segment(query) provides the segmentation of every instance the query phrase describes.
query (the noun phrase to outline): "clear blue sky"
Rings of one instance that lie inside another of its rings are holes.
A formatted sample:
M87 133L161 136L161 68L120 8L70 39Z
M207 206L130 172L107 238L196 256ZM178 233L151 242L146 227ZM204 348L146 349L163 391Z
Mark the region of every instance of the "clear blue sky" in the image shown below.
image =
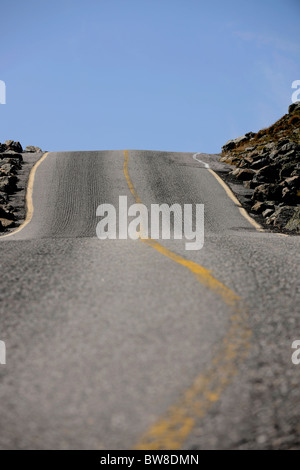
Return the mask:
M1 0L0 80L5 80L7 88L7 105L0 105L0 142L9 139L20 140L23 145L37 145L47 150L151 149L181 151L218 152L226 140L269 125L283 115L291 102L291 83L300 78L300 0L205 0Z

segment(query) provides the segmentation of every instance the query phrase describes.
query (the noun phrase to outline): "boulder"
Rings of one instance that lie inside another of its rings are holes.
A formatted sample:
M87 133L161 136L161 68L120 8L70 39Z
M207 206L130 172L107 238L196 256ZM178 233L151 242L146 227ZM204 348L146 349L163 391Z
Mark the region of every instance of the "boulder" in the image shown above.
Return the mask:
M290 105L288 110L289 114L295 113L294 112L299 110L300 112L300 101L298 101Z
M8 200L8 198L7 193L6 193L2 191L0 191L0 204L6 204Z
M282 191L282 200L285 204L289 204L291 205L296 203L297 197L297 190L294 188L292 188L284 187Z
M277 201L281 199L282 195L282 187L281 187L277 184L270 184L266 183L258 186L254 189L254 192L252 198L253 201L261 201L272 200Z
M294 231L300 233L300 207L296 207L292 216L286 225L285 229L286 228L289 231Z
M7 173L8 174L16 174L18 169L17 165L16 165L11 162L2 164L0 160L0 173L1 171L1 170Z
M263 212L265 209L266 211L266 204L264 202L260 201L258 202L257 202L252 206L251 211L256 213L259 214Z
M265 157L258 160L255 160L251 165L251 169L256 170L264 167L269 163L269 159Z
M16 142L12 140L7 140L5 143L6 148L7 150L11 150L20 153L24 152L23 151L22 145L17 140Z
M1 220L2 218L10 220L15 220L15 215L10 211L6 209L8 208L2 207L0 205L0 216Z
M222 147L222 151L225 152L226 152L235 148L239 145L243 143L248 141L249 139L255 135L256 134L250 133L248 133L235 139L230 140L226 142L226 144Z
M289 221L291 220L295 213L295 207L289 206L284 206L279 208L278 208L270 218L272 221L274 226L280 229L281 229L285 228Z
M258 183L274 183L278 179L279 173L279 169L278 165L274 164L270 164L272 165L267 165L261 168L257 171L253 180Z
M17 152L10 150L3 153L0 153L0 161L4 159L12 159L12 158L17 160L21 162L23 161L23 158L21 154Z
M16 176L0 176L0 190L1 192L5 192L8 194L10 194L16 191L17 187L17 183L18 179Z
M295 175L290 177L284 180L284 184L291 188L294 188L299 189L300 187L300 177L299 175Z
M15 222L13 220L4 218L0 218L0 220L1 224L4 229L10 228L15 226Z
M42 152L42 149L38 147L32 146L26 146L25 148L25 152L33 153Z
M244 169L238 169L233 171L232 173L238 180L243 181L247 181L252 179L255 174L255 171L246 168Z
M274 212L274 209L268 208L262 212L262 216L265 218L267 218L271 216Z

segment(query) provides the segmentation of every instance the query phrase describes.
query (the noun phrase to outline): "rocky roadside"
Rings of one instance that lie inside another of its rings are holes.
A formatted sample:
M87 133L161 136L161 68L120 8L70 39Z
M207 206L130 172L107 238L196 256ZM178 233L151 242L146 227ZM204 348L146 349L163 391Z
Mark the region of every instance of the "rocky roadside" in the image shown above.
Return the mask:
M300 234L300 101L289 107L288 113L271 126L256 133L250 132L236 139L228 141L222 148L222 154L220 160L235 167L226 178L231 182L243 184L247 195L240 201L252 216L258 219L261 224L273 230L291 234Z
M9 140L3 144L0 143L0 233L7 232L12 230L22 223L26 215L26 209L25 205L27 184L31 168L41 157L43 153L39 147L27 146L24 151L20 142Z

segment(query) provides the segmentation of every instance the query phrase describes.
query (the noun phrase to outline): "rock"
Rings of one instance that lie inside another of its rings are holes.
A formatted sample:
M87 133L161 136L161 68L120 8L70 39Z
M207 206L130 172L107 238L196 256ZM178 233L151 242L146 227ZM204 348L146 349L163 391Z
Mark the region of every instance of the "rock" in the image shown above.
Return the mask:
M261 183L265 183L269 182L270 183L274 182L278 179L279 173L278 165L274 164L270 164L272 165L267 165L263 167L257 171L254 178L252 179L256 182Z
M298 189L300 188L300 177L299 175L295 175L285 179L284 182L287 186L293 188L294 186L297 190Z
M38 147L32 146L26 146L25 148L25 152L29 152L33 153L42 152L42 149Z
M274 212L274 209L269 208L267 209L262 212L262 216L265 218L267 218L271 216Z
M289 139L283 138L285 139L280 139L277 144L277 148L280 149L282 146L291 142Z
M264 148L269 151L272 150L274 150L276 148L276 144L275 142L271 142L267 144L266 144Z
M18 169L18 167L12 163L7 163L1 164L1 160L0 162L0 173L1 171L2 170L8 174L8 173L12 174L16 174Z
M235 165L239 163L240 161L239 159L233 156L226 156L225 162L231 165Z
M282 189L279 185L275 184L264 184L257 186L254 191L252 198L253 201L262 201L271 200L269 199L276 201L280 200L282 196Z
M295 188L291 188L285 187L282 191L282 201L287 204L289 204L291 205L296 203L297 193L296 189Z
M279 156L279 152L278 150L274 150L272 151L268 154L268 158L271 160L276 160Z
M5 192L8 194L10 194L16 191L17 187L17 183L18 179L16 176L0 176L0 191Z
M247 157L244 157L244 161L247 163L245 164L252 165L254 161L253 157L249 156L245 156Z
M286 228L289 231L294 231L300 233L300 207L296 207L298 208L295 208L293 216L290 219L286 225L285 229Z
M232 140L228 141L222 148L222 152L226 152L235 148L235 146L236 146L234 141Z
M3 218L10 220L15 220L15 215L10 211L9 211L5 208L0 206L0 216L1 220Z
M251 211L256 213L259 214L260 214L267 210L271 210L273 213L275 209L275 204L274 206L273 202L267 201L266 202L258 201L252 206Z
M292 142L288 142L281 146L280 146L279 150L279 154L284 154L289 152L293 150L296 151L298 147L296 143Z
M249 133L234 139L230 140L222 147L222 151L225 152L226 152L235 148L242 143L243 143L249 140L251 135L251 137L255 135L256 134L250 133Z
M261 158L261 159L254 161L251 165L251 169L252 169L256 170L264 167L269 163L269 159L267 158Z
M288 162L284 164L283 164L281 169L280 172L280 180L286 179L286 178L291 176L294 170L295 166L296 165L292 162Z
M293 210L300 206L300 101L290 106L289 110L290 114L286 114L269 128L261 130L257 134L249 133L236 139L229 140L222 148L226 153L221 160L236 166L231 173L236 179L242 181L245 188L252 191L252 206L251 211L257 214L262 214L268 224L272 224L281 231L288 222L288 217L292 217ZM249 211L249 202L244 196L240 201ZM298 220L291 225L298 228ZM245 145L246 141L251 139L250 143Z
M0 204L6 204L8 200L8 198L7 193L0 191Z
M247 181L252 179L256 172L250 169L237 169L239 170L234 170L232 173L238 180L243 181Z
M243 184L246 189L254 189L260 184L258 183L257 183L252 180L247 180L249 181L244 181Z
M286 228L285 227L294 215L295 211L295 207L285 206L278 208L271 217L269 217L270 222L276 227L280 229Z
M11 150L20 153L24 152L23 151L22 145L18 141L16 142L12 140L9 140L5 142L5 145L7 150Z
M266 204L264 202L258 201L260 202L257 202L252 206L251 211L256 213L258 214L262 213L265 209L266 211Z
M0 218L0 221L3 228L5 229L9 228L14 227L15 223L14 221L10 219Z
M253 138L253 136L254 138L256 134L252 132L249 132L245 134L245 137L249 140Z
M0 160L3 159L12 159L12 158L17 160L21 162L23 161L23 158L21 154L11 150L3 153L0 153Z
M19 159L11 158L4 158L1 160L0 158L0 166L3 167L3 165L7 164L15 166L18 170L21 169L22 165L22 163Z
M3 232L5 230L2 224L1 219L0 221L0 232Z
M289 114L295 113L294 112L299 110L300 112L300 101L297 101L297 102L290 105L288 110Z

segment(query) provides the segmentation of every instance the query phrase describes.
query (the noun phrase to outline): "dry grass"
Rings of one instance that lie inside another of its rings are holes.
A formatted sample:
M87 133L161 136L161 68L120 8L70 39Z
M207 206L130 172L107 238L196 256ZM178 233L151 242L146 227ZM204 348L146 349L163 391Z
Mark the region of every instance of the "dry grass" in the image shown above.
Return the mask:
M270 127L262 129L256 133L254 137L247 142L242 143L234 149L229 152L231 156L238 158L240 153L244 151L248 147L254 146L258 150L262 149L265 145L271 142L277 143L281 138L287 138L299 144L300 144L300 112L299 110L291 116L287 114L270 126Z
M299 115L295 115L293 116L289 119L288 124L292 126L299 126L300 124L300 117Z

